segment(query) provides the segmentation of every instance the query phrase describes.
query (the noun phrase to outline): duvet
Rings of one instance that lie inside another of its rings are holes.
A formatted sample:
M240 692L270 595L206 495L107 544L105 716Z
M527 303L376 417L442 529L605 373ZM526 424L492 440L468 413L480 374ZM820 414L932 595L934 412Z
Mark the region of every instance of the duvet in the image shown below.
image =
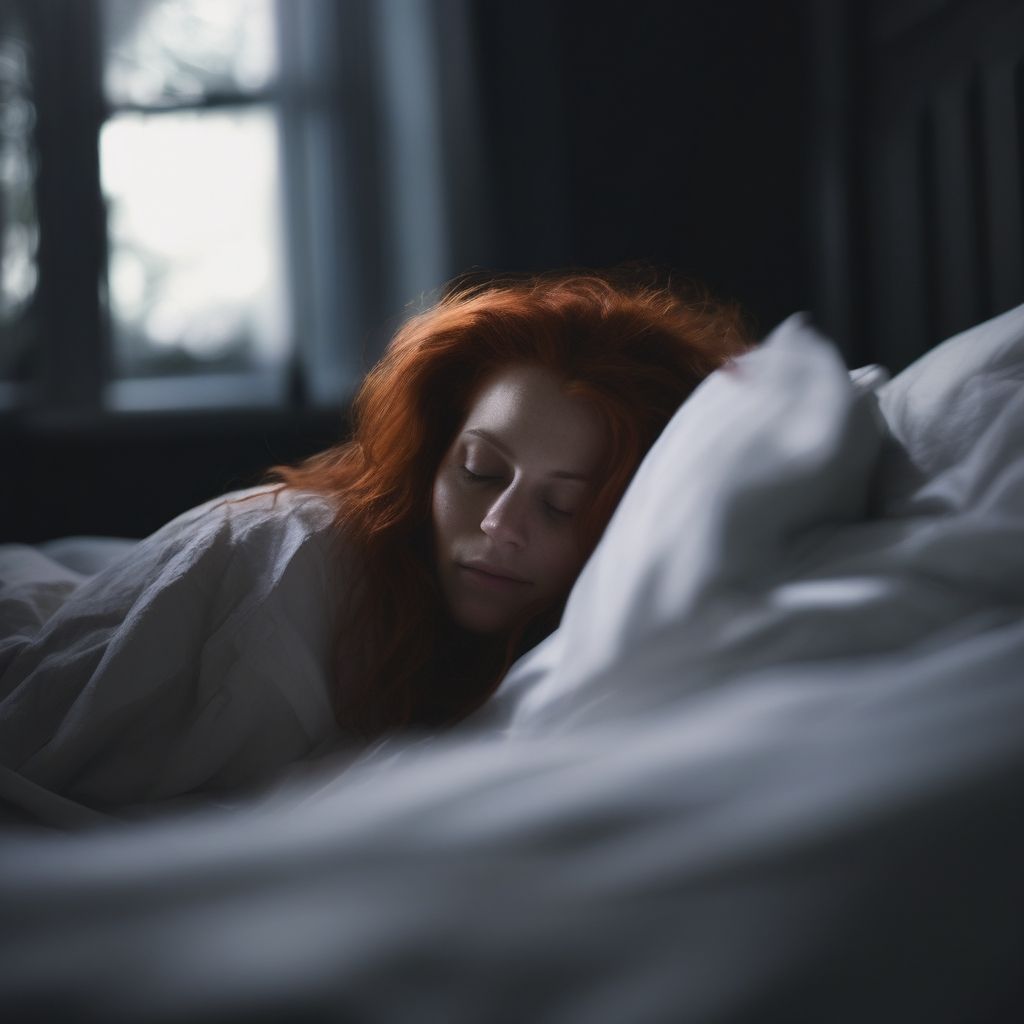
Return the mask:
M330 541L331 509L323 499L268 488L235 493L185 513L142 542L67 539L35 548L13 545L0 549L0 622L0 761L7 769L0 781L11 798L29 782L93 808L150 805L191 793L236 790L307 754L336 737L330 697L330 635L345 559ZM57 801L50 800L52 824L63 824Z
M515 665L492 701L454 733L389 741L357 756L321 716L322 629L304 615L327 561L316 552L325 511L302 499L203 506L171 543L166 532L74 571L66 549L7 551L3 612L15 626L3 649L2 762L11 824L0 835L0 1002L45 1019L463 1021L1011 1021L1024 1014L1022 892L1024 825L1024 307L948 341L889 382L880 371L850 377L831 347L799 316L786 322L757 350L709 378L679 412L646 459L572 593L559 629ZM175 670L133 677L152 697L131 694L133 659L111 666L163 592L180 584L202 602L202 629L178 631L158 662ZM62 670L59 651L76 650L76 629L114 639ZM145 758L152 701L166 701L158 746ZM153 820L136 821L134 809L189 798ZM218 694L237 714L201 716ZM259 756L242 754L248 729L260 736ZM95 618L90 601L122 595ZM229 644L209 650L211 621ZM133 580L131 565L148 565L146 581ZM271 714L246 708L251 691Z

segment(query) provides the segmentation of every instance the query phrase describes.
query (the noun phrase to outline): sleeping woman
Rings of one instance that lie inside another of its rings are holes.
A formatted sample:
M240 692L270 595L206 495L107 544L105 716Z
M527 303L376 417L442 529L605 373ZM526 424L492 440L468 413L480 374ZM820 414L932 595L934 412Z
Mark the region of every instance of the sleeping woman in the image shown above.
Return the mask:
M397 731L446 729L488 700L514 660L556 627L565 599L639 463L677 408L705 377L750 344L735 309L602 275L557 274L457 287L401 328L355 398L350 439L293 467L275 467L268 485L193 509L94 573L59 546L6 549L0 559L0 764L31 783L94 806L110 807L248 786L325 746L364 743Z

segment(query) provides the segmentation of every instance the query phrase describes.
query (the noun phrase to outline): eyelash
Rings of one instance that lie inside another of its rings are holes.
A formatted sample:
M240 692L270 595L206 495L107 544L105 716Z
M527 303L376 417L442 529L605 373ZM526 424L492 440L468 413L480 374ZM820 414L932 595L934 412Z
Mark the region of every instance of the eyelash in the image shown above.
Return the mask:
M469 484L481 484L491 482L500 478L496 475L474 473L468 466L462 465L459 472ZM562 509L548 502L543 502L545 511L553 518L561 520L570 518L575 514L568 510Z

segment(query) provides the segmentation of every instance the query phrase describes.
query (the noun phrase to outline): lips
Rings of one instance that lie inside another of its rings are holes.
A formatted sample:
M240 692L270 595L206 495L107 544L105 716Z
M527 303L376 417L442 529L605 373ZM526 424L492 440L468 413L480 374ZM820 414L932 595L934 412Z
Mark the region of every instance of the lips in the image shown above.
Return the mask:
M457 563L459 567L481 582L487 583L492 581L495 585L522 586L529 585L529 581L522 578L500 567L483 562L474 561Z

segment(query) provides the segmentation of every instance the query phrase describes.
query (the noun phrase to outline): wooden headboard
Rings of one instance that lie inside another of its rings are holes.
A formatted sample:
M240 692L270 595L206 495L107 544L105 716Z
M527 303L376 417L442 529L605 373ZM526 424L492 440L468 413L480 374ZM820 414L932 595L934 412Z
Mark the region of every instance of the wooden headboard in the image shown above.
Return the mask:
M818 311L826 326L840 339L851 361L880 361L897 370L947 336L1024 301L1024 4L1021 0L873 0L812 3L812 34L815 47L817 148L812 157L811 243L816 255Z

